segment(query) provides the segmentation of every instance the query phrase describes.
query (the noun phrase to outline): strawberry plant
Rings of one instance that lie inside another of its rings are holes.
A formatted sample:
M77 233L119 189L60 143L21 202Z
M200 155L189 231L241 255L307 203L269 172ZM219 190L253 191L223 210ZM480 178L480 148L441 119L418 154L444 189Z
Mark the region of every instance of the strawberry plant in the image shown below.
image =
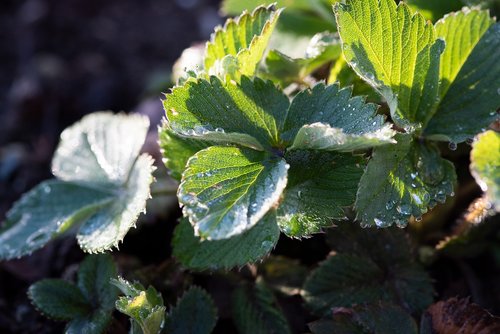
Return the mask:
M291 333L297 329L291 326L276 296L301 297L312 333L418 333L447 333L469 323L445 308L448 303L475 312L492 324L484 330L499 329L499 321L477 306L458 299L433 304L435 291L427 268L440 259L460 259L492 251L498 263L499 245L498 233L500 150L498 130L500 99L500 26L487 9L496 7L486 2L463 8L452 1L441 2L380 0L310 1L280 1L276 4L225 0L221 9L229 14L243 14L215 29L196 65L176 74L177 83L162 99L165 116L158 132L160 150L171 178L178 182L176 196L183 213L172 235L172 253L178 264L193 273L207 271L223 273L235 268L247 268L252 280L228 273L231 289L231 318L239 333ZM55 180L45 181L23 196L10 210L0 231L0 258L6 260L30 254L56 237L74 234L83 252L100 253L116 249L146 207L155 170L151 156L140 153L150 124L146 117L98 112L87 116L63 132L51 165ZM68 321L67 332L103 333L112 320L113 308L130 317L131 333L209 333L216 325L217 315L211 297L198 287L190 288L168 313L161 292L119 277L110 256L89 256L80 267L77 286L65 281L47 280L35 283L28 292L35 305L47 316ZM474 200L459 219L450 218L449 209L465 175L452 154L471 143L470 172L485 194ZM330 254L310 271L299 262L269 254L283 242L316 242L320 237ZM458 225L451 234L440 221L446 216ZM116 287L125 295L118 299Z

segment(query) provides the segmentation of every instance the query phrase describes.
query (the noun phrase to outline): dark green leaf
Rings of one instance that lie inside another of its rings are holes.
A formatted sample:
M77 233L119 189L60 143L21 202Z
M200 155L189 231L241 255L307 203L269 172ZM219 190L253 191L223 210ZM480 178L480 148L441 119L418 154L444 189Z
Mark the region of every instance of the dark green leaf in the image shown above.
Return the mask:
M35 307L47 316L59 320L71 320L80 317L84 317L91 313L92 307L87 301L81 291L72 283L58 279L46 279L37 282L29 287L28 295Z
M173 242L173 254L183 265L193 270L217 269L219 268L228 269L254 262L268 254L272 250L279 238L279 229L276 223L275 213L269 213L253 227L247 231L239 235L224 240L202 241L197 237L195 237L193 228L186 219L182 220L175 230Z
M441 0L437 1L421 0L406 0L407 4L413 11L418 12L424 16L425 18L434 22L438 20L448 13L459 10L464 6L464 2L460 0Z
M113 310L118 296L118 291L115 286L110 284L110 279L117 277L117 270L112 257L106 253L101 255L97 255L87 256L81 264L78 273L78 286L85 297L89 304L99 305L99 308L105 311Z
M179 299L176 306L171 309L168 315L165 328L167 333L172 334L207 334L211 333L216 324L217 316L217 312L213 300L205 291L200 288L193 286Z
M356 192L365 164L365 159L346 154L332 153L319 153L311 151L291 151L286 154L285 158L290 165L288 186L285 190L283 198L277 211L279 228L290 237L306 237L314 233L322 232L322 228L331 226L334 219L340 219L345 217L343 208L353 204L356 196Z
M268 333L281 334L291 333L289 326L285 317L277 305L275 298L272 293L263 281L257 281L255 286L247 286L238 288L234 293L232 302L233 318L240 334Z
M446 196L452 194L456 177L453 164L441 158L438 148L432 144L413 141L412 136L400 134L395 137L398 145L389 145L376 148L364 174L361 179L356 201L357 218L362 225L384 227L392 225L405 226L410 216L421 217L431 207L435 206L437 202L445 202Z

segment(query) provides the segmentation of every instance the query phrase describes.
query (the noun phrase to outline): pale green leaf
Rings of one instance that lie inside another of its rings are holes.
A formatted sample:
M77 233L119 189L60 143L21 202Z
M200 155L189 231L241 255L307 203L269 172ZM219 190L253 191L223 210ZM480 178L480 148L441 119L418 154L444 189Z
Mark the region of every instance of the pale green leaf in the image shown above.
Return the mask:
M91 304L95 304L99 305L99 308L105 311L114 310L115 302L118 296L118 291L115 286L110 284L110 279L117 277L117 269L112 257L108 254L101 254L97 255L87 256L80 265L78 273L78 278L77 285L90 305Z
M158 334L162 328L165 318L165 308L161 294L151 285L147 290L139 284L132 284L120 277L118 279L112 280L112 284L119 288L126 295L116 300L116 309L132 318L140 327L143 334Z
M454 11L460 10L464 4L465 1L459 0L440 0L436 1L422 0L406 0L407 4L413 11L418 12L424 16L425 18L434 22L438 20L444 16L444 15Z
M286 154L285 158L290 165L288 184L277 211L279 228L290 237L306 237L314 233L322 232L322 228L331 226L334 219L341 219L345 217L343 208L350 206L354 203L359 182L365 166L365 160L360 157L355 157L347 154L329 153L321 153L310 151L291 151Z
M494 205L496 211L500 213L500 134L491 130L479 135L473 144L473 148L471 152L471 172L482 190L486 192L489 199Z
M187 138L183 138L177 135L170 129L166 123L163 124L158 133L160 149L163 157L163 162L168 169L171 177L180 181L187 162L189 158L199 151L212 145L210 142Z
M343 43L344 55L351 67L366 81L379 91L388 102L394 122L400 126L411 126L413 130L426 124L433 114L438 97L439 67L440 56L444 48L444 41L437 39L434 27L419 14L412 15L407 5L402 2L398 5L392 0L347 0L345 4L339 2L335 6L335 10L339 32Z
M267 255L271 251L278 241L280 232L276 222L275 213L269 213L253 227L239 235L227 239L210 241L210 240L201 241L198 237L194 236L194 229L186 219L181 220L180 224L175 229L173 241L173 254L183 265L192 270L204 270L209 269L213 270L218 268L227 269L255 262Z
M46 279L37 282L28 288L28 295L32 302L38 310L48 317L60 320L71 320L78 317L84 317L92 312L92 305L88 303L81 291L73 284L67 281L56 279Z
M365 148L393 142L392 137L395 133L388 124L384 123L384 117L376 114L377 105L366 103L362 97L351 97L351 89L340 89L338 85L325 85L321 83L316 85L311 89L300 92L293 100L288 112L284 126L284 130L281 137L286 142L293 143L292 148L299 149L348 150Z
M356 305L368 303L376 303L380 301L390 301L399 304L411 312L422 312L433 300L433 291L430 277L414 260L409 241L403 231L394 227L380 230L364 229L351 222L346 222L329 231L329 240L336 252L331 255L312 272L304 284L302 294L308 306L317 315L329 315L332 309L339 307L352 307Z
M269 81L265 82L257 78L253 81L243 76L240 85L233 82L223 82L215 77L211 77L209 82L201 79L189 81L183 86L174 88L171 94L166 95L166 99L163 101L168 121L168 126L180 136L223 143L231 143L262 150L278 143L278 132L281 127L280 121L289 105L288 98Z
M471 10L447 17L443 22L437 25L438 31L446 40L450 47L443 55L443 73L443 96L436 113L422 133L432 139L460 142L473 137L500 118L497 111L500 107L500 53L500 23L493 24L486 12ZM460 41L455 41L456 36L461 36Z
M144 154L138 157L130 173L126 186L117 190L114 200L106 207L91 216L83 223L78 232L77 237L78 242L83 250L92 253L105 251L118 244L125 236L131 227L135 226L139 214L145 210L146 202L150 197L150 186L153 181L152 173L154 169L152 158L148 154Z
M270 333L281 333L285 334L292 333L285 317L279 307L271 290L265 284L262 280L258 280L254 286L243 286L236 289L233 295L232 302L233 318L239 334Z
M183 206L183 212L194 227L196 235L211 240L224 239L240 234L254 226L278 201L286 185L288 164L282 159L263 152L233 147L221 147L213 146L199 152L188 161L178 192L179 203Z
M132 114L128 115L120 114L116 115L109 112L97 112L86 116L81 120L63 131L60 142L54 154L52 165L53 174L58 178L65 181L73 181L121 185L125 183L144 142L149 125L149 120L143 116Z
M204 63L205 69L209 75L216 75L223 78L227 75L233 79L239 79L241 75L252 76L255 72L257 65L261 60L275 26L282 10L276 10L272 5L268 7L258 7L251 13L245 12L240 16L234 20L228 19L223 28L218 28L212 36L210 42L207 43Z
M9 210L5 224L0 231L0 259L9 259L26 255L42 247L48 242L73 226L86 220L92 215L113 201L114 195L105 189L99 189L56 180L50 180L42 183L27 193Z
M447 196L452 194L456 178L453 164L441 158L438 148L433 144L415 141L408 135L399 134L395 137L398 145L390 145L376 148L364 174L361 179L355 206L358 213L357 218L363 226L372 226L385 227L394 224L405 226L410 216L421 217L429 208L434 206L439 202L444 202Z
M216 324L217 316L217 312L213 300L205 291L200 288L193 286L179 299L176 306L172 308L168 314L165 326L166 332L170 334L207 334L211 333Z
M418 330L417 326L413 318L409 314L399 307L390 303L362 305L356 306L350 309L341 309L334 313L333 317L323 318L308 325L313 334L392 334L417 334Z

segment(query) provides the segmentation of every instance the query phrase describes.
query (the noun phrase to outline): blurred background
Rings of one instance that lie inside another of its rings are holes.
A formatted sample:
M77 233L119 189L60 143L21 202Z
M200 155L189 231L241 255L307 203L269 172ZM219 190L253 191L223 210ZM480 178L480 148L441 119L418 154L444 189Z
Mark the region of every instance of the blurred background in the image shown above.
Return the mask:
M15 200L42 180L51 177L50 162L62 130L86 114L99 110L132 111L147 114L152 122L151 135L145 148L152 154L159 154L156 142L156 127L163 114L160 97L171 87L171 67L184 50L193 43L207 40L216 25L224 22L218 11L218 0L26 0L1 0L0 5L0 221L4 220L5 214ZM72 240L67 240L49 246L29 257L0 264L0 333L61 333L64 324L46 320L35 312L26 297L26 290L30 283L43 277L71 277L74 273L71 264L80 262L82 255ZM156 242L158 249L150 248L142 251L158 257L148 258L150 262L166 256L169 247L167 237L173 227L169 226L167 231L160 233L153 229L142 233L161 236L163 241ZM138 253L132 240L129 253Z

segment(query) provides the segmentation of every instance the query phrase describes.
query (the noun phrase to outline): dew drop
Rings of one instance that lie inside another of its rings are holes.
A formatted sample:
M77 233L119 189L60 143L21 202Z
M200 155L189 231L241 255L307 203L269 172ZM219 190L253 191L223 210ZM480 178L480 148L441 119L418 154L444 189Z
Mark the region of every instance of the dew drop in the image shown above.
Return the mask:
M262 242L261 246L262 248L267 250L272 248L273 246L273 242L266 240Z
M448 146L450 150L455 151L457 148L457 144L453 142L450 142Z
M51 191L51 187L47 185L43 187L43 190L45 194L49 194Z

